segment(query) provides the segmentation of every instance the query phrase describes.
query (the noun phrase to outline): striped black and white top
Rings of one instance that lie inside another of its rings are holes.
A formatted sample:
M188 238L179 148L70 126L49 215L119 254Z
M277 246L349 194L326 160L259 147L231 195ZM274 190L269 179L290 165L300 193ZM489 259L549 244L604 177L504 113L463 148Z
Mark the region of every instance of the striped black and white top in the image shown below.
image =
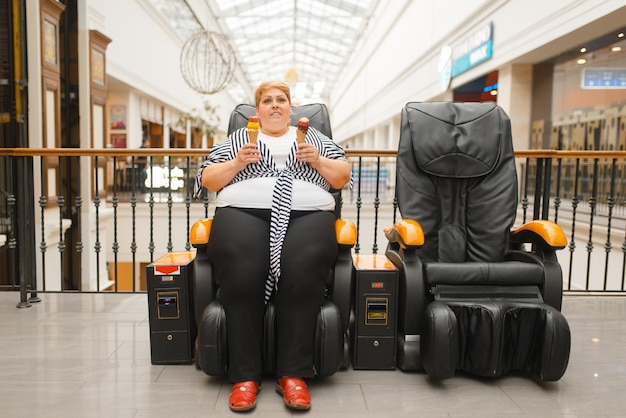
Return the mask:
M263 159L256 163L249 164L234 177L229 184L234 184L248 179L262 177L273 177L277 179L273 191L270 224L270 271L266 283L265 300L268 301L274 289L278 287L278 281L280 277L280 258L290 216L293 182L294 178L315 184L328 192L330 188L328 181L316 170L306 163L300 162L296 159L297 142L291 148L285 166L279 170L268 148L263 142L258 141L258 147ZM236 158L239 149L249 141L246 127L233 132L224 142L214 145L210 150L209 158L201 165L195 178L193 198L199 198L202 191L201 179L203 170L207 165L228 161ZM313 128L309 128L305 141L316 146L320 155L327 158L345 160L344 150L332 140Z

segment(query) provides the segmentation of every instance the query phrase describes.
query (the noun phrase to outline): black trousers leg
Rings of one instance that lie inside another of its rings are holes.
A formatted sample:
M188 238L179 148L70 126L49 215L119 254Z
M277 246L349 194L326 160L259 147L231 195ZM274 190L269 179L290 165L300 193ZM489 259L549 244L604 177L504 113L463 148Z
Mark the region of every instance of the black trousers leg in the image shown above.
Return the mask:
M282 252L281 265L281 274L276 295L277 357L276 376L310 377L314 376L314 338L318 314L323 301L328 273L337 255L338 250L335 233L335 215L331 212L293 212Z
M262 376L263 328L265 307L264 298L265 283L269 268L269 225L267 221L244 211L232 208L218 208L214 216L208 248L208 254L215 269L216 278L221 284L220 295L225 311L228 331L229 363L228 379L232 382L249 381L260 381Z

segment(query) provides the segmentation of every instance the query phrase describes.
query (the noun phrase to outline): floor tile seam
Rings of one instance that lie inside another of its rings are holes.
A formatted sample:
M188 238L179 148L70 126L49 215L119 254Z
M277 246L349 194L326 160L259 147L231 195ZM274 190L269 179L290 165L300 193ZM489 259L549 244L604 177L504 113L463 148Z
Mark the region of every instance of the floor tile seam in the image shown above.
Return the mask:
M501 385L497 385L498 388L505 397L509 399L512 404L516 407L520 414L525 415L526 415L526 413L521 405L518 404L509 394L505 387Z
M366 410L370 413L372 412L368 403L363 386L363 384L358 384L360 393L361 393L362 400L364 404Z

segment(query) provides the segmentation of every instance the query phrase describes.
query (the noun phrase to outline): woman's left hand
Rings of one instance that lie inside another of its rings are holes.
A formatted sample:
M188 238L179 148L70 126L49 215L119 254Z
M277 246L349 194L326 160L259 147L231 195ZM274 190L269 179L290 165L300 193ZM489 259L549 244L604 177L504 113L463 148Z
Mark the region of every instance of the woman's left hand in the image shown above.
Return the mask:
M296 154L296 158L301 162L310 163L308 164L314 165L319 162L320 156L318 150L314 145L307 143L298 144L298 146Z
M308 163L313 168L317 170L328 182L332 188L339 189L349 182L351 173L350 166L346 160L338 159L330 159L320 155L318 150L314 145L306 143L298 144L296 155L298 161Z

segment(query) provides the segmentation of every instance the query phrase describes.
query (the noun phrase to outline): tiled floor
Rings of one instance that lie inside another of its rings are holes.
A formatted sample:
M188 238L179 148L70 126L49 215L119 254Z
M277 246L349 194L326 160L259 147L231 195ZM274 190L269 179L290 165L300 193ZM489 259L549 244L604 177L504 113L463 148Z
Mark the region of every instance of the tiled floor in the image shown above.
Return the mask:
M233 417L239 415L229 411L226 400L231 386L206 375L191 365L151 365L147 300L146 294L40 294L42 301L26 309L16 309L19 295L13 292L1 292L0 300L0 417L131 417L142 418ZM432 382L423 374L398 371L342 371L329 378L309 383L314 404L309 412L294 413L284 407L271 378L264 381L256 410L243 416L282 417L297 415L328 418L377 417L515 417L626 417L626 297L594 296L565 296L563 311L572 330L572 347L569 367L563 378L557 383L539 383L529 378L511 375L496 379L480 379L461 374L441 382Z

